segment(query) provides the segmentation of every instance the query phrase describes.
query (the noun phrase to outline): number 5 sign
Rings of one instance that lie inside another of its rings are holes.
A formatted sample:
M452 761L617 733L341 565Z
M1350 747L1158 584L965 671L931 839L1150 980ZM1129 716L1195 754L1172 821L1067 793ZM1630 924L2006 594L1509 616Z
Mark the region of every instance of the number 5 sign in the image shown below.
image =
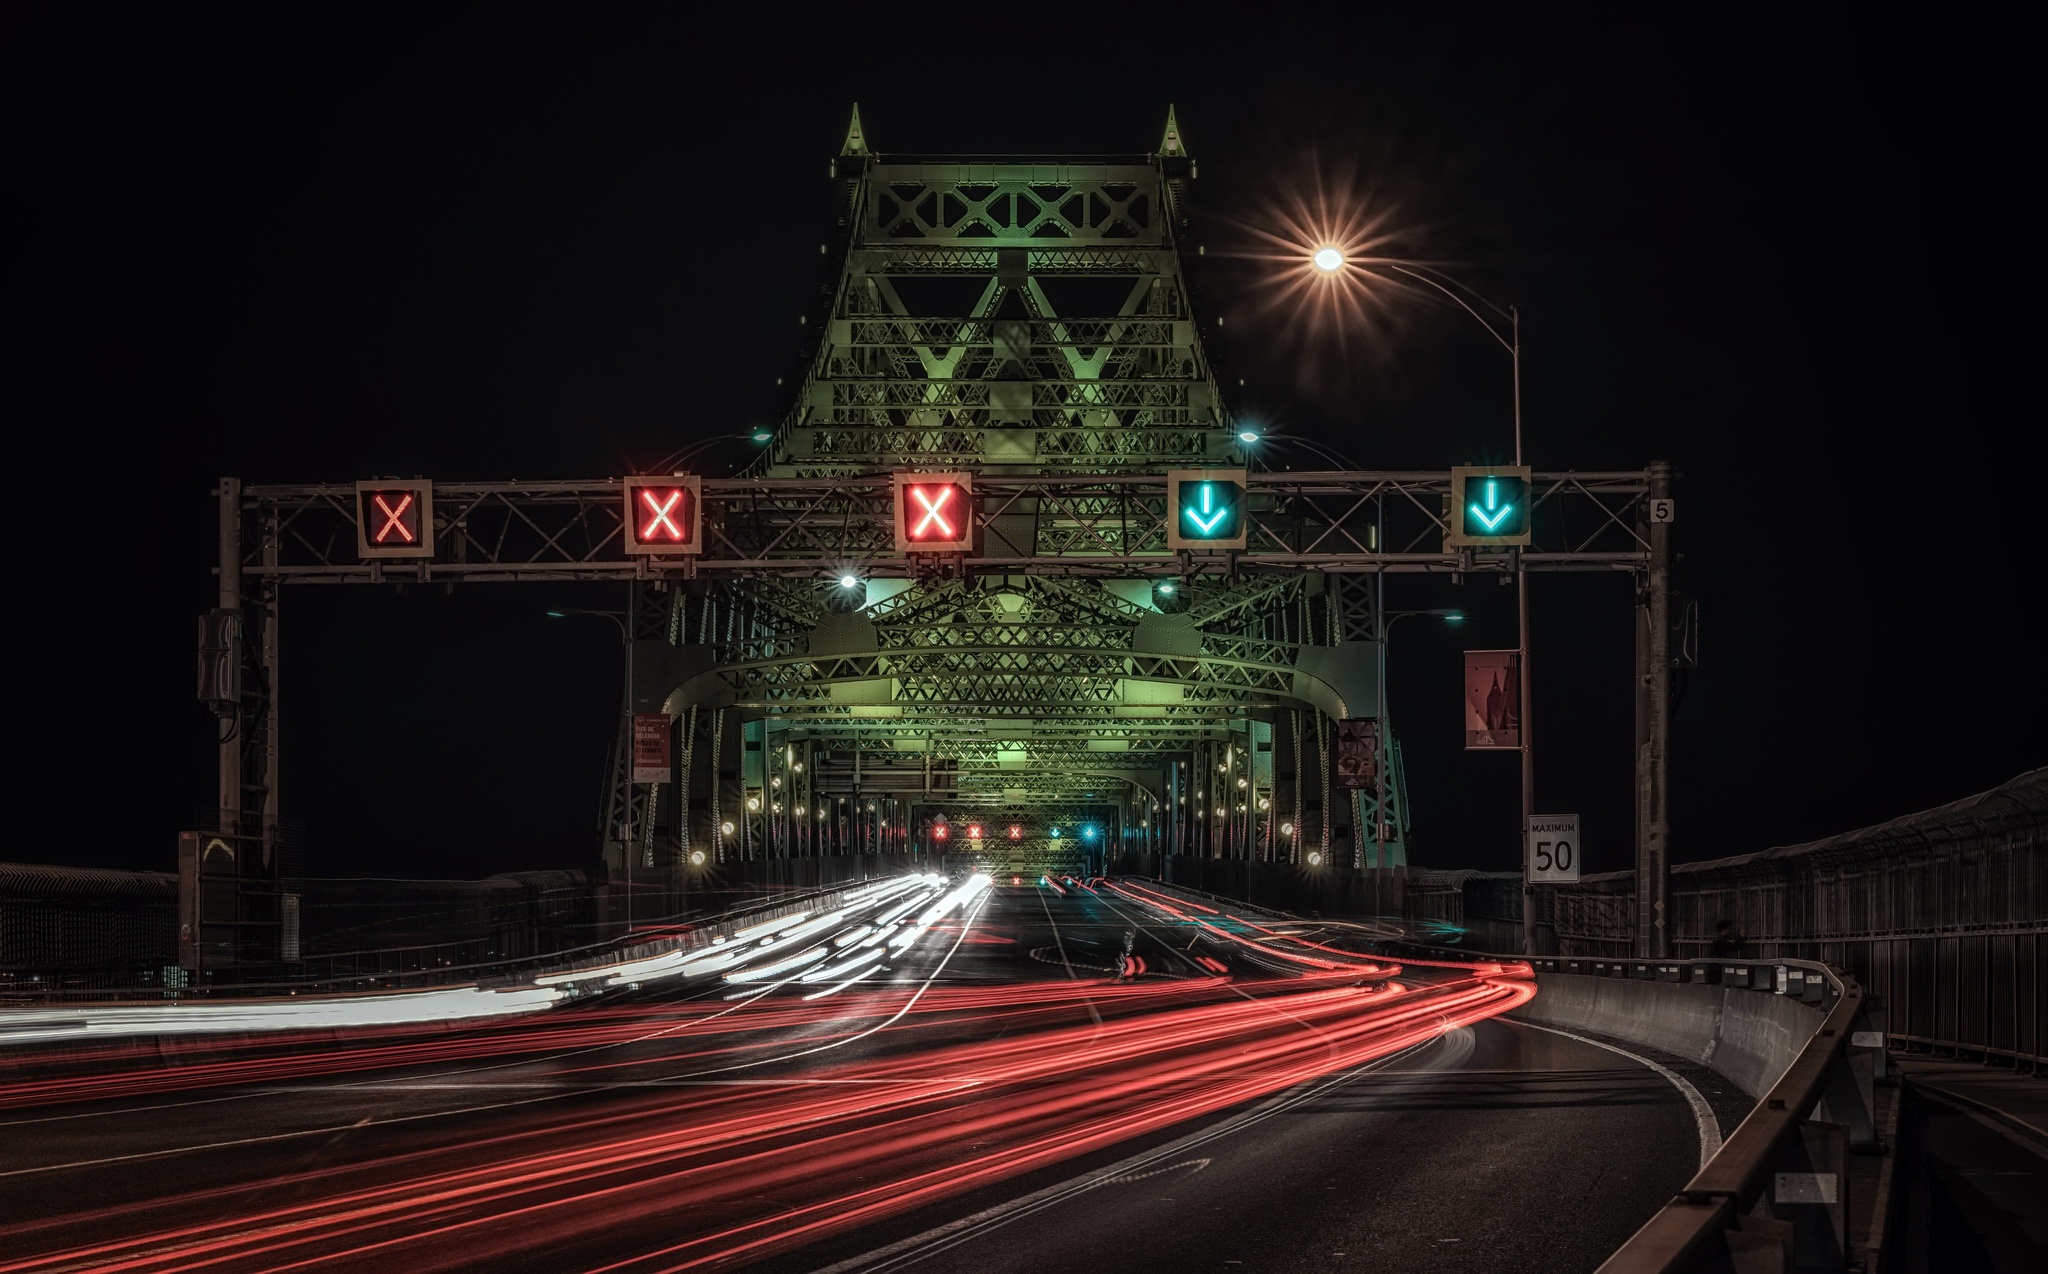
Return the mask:
M1580 878L1579 815L1532 815L1528 826L1526 850L1526 878L1531 883L1576 883Z

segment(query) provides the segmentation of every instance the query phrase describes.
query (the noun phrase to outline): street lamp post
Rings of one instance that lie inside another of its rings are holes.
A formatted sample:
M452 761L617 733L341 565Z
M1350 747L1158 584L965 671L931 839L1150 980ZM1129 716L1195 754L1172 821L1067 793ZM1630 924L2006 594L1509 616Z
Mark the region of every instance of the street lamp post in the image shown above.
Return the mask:
M633 824L633 789L635 785L632 778L633 719L633 643L626 613L582 608L556 608L545 612L552 618L598 616L609 620L620 630L624 660L624 676L622 714L624 719L622 740L626 753L622 760L626 768L626 793L621 824L622 856L625 872L627 929L630 934L634 921L633 861L638 852Z
M1534 954L1536 927L1533 888L1527 880L1526 841L1534 809L1532 686L1530 651L1530 610L1527 572L1518 551L1515 562L1518 612L1518 695L1522 841L1517 854L1524 859L1523 922L1524 954ZM1515 466L1524 464L1518 306L1499 307L1465 286L1429 267L1407 263L1388 262L1386 268L1433 288L1471 315L1510 355L1511 363ZM1508 332L1504 337L1497 320L1489 320L1458 291L1469 294L1506 323Z

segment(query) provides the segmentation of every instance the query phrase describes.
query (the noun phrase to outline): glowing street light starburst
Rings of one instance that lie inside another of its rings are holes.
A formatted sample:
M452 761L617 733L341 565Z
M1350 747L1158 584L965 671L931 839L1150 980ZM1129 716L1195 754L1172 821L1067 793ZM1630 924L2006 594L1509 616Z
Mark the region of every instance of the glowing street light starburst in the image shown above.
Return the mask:
M1255 331L1292 365L1300 388L1328 390L1351 378L1373 356L1384 356L1419 316L1424 292L1392 267L1417 260L1421 228L1412 223L1401 202L1345 168L1328 166L1310 154L1296 178L1273 181L1253 203L1227 218L1231 241L1210 250L1234 262L1241 304L1249 308Z

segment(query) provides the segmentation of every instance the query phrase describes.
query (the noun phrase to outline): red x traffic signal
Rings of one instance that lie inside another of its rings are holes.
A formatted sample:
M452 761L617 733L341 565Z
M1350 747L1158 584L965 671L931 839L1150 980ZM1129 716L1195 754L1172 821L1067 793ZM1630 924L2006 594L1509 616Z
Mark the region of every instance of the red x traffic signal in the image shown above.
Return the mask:
M972 549L974 536L974 512L971 475L966 473L901 473L894 475L894 527L896 547L901 552L965 552Z
M401 481L387 479L356 482L358 553L362 559L425 559L434 556L434 531L432 482L420 479Z
M624 517L625 551L629 554L696 554L701 552L701 478L694 476L628 477L623 480L625 503Z

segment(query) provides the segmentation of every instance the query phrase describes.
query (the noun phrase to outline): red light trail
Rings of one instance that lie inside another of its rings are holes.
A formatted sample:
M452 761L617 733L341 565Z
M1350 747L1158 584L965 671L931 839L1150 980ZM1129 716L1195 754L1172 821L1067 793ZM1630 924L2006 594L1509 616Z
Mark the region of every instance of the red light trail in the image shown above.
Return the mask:
M949 952L974 939L988 883L978 875L950 889L936 877L911 878L865 893L862 912L801 913L736 931L729 945L691 952L712 976L688 999L560 1010L541 1019L484 1020L455 1033L414 1026L333 1051L300 1051L322 1035L273 1035L255 1047L223 1041L165 1041L188 1066L106 1071L121 1056L157 1055L158 1046L65 1053L67 1073L27 1077L0 1089L0 1106L48 1105L243 1085L301 1083L313 1113L263 1141L348 1137L352 1156L236 1181L205 1169L240 1145L221 1123L220 1140L145 1150L138 1158L171 1165L194 1155L191 1180L212 1183L127 1203L66 1198L64 1164L10 1168L59 1201L43 1217L0 1230L0 1271L282 1269L335 1263L409 1269L492 1267L549 1249L572 1267L661 1272L748 1261L992 1185L1361 1066L1520 1004L1535 994L1525 970L1466 966L1423 983L1396 982L1397 965L1324 946L1138 884L1088 882L1208 941L1290 962L1294 976L1253 982L1231 980L1226 962L1174 946L1174 957L1204 972L1177 979L1126 947L1122 978L938 985L950 953L912 984L875 984L821 1000L772 993L805 975L801 968L729 1002L725 952L738 952L754 975L793 962L788 949L815 942L804 968L828 966L883 940L906 953L924 932ZM335 1093L348 1093L342 1111L396 1112L325 1128L317 1111ZM390 1103L418 1087L457 1104L422 1116ZM279 1090L257 1087L189 1100L205 1104L278 1098ZM416 1119L462 1119L461 1136L432 1135ZM99 1062L99 1075L77 1074L82 1058Z
M1220 998L1221 980L1173 983L1167 993L1096 982L933 991L935 1017L986 1014L1024 1018L1081 997L1112 1010L1101 1025L1068 1024L736 1085L671 1086L609 1105L597 1116L562 1110L513 1132L265 1181L256 1187L205 1190L145 1204L95 1208L98 1222L142 1223L143 1234L5 1261L0 1270L278 1268L333 1259L377 1260L412 1269L509 1259L541 1242L572 1242L659 1218L682 1231L642 1255L603 1269L678 1270L760 1256L1071 1158L1365 1063L1518 1004L1534 993L1529 982L1477 976L1422 988L1358 989L1353 970L1303 977L1278 994ZM35 1248L38 1234L76 1217L15 1227L8 1242L17 1253ZM804 1015L805 1006L759 1002L746 1026ZM293 1199L201 1221L179 1219L258 1199Z

